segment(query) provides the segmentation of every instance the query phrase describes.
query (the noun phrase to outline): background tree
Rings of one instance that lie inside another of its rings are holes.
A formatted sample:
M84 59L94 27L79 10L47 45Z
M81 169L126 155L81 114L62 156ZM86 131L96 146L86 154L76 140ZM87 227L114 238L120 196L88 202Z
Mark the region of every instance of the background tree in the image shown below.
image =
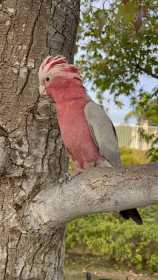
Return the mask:
M158 78L157 74L158 70L157 54L158 50L157 43L157 10L158 8L157 1L140 1L134 0L130 1L126 1L126 5L119 0L115 1L111 1L111 4L105 1L100 1L100 5L95 5L96 1L90 2L86 5L82 15L80 39L82 53L80 63L83 67L85 77L91 80L95 88L101 93L108 89L114 96L115 100L121 95L130 95L131 97L135 97L136 91L136 85L139 83L140 75L145 74L156 79ZM139 30L135 30L135 24L140 12L140 5L145 11L141 16L141 26Z
M84 7L82 15L80 38L79 45L81 44L81 54L79 63L82 67L85 78L91 81L92 85L92 89L96 91L99 99L103 97L107 99L111 96L117 105L122 106L119 97L123 95L128 96L135 111L140 112L151 121L153 114L153 110L158 113L157 105L153 107L153 102L157 104L158 92L157 87L153 88L152 93L147 93L146 89L138 89L140 78L145 75L156 80L158 79L158 63L157 59L158 49L158 34L157 30L158 14L158 6L157 1L139 0L122 1L118 0L116 1L99 1L99 5L97 1L87 1ZM152 150L156 157L157 151L154 147L158 139L149 137L152 144ZM151 156L152 160L156 158Z
M132 116L138 117L137 118L139 124L139 121L143 120L147 120L149 125L152 126L158 126L158 98L157 91L155 88L151 93L140 90L138 97L139 98L136 98L132 101L134 110L130 112L126 115L125 120L127 120ZM140 127L139 130L140 136L144 139L145 139L148 144L149 142L151 146L149 149L146 153L147 157L152 161L158 161L158 137L157 133L149 132L145 131L143 127Z

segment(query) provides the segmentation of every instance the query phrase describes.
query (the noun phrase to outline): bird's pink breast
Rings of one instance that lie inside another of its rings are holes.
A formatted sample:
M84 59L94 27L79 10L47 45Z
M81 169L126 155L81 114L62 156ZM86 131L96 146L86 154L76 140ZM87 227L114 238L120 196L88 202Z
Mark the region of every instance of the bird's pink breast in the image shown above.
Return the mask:
M98 150L97 146L96 146L90 133L90 130L84 114L84 107L88 100L77 100L70 102L65 102L57 106L57 111L59 124L61 132L62 137L65 145L68 151L71 156L73 161L77 162L80 168L85 168L90 165L96 163L101 157Z

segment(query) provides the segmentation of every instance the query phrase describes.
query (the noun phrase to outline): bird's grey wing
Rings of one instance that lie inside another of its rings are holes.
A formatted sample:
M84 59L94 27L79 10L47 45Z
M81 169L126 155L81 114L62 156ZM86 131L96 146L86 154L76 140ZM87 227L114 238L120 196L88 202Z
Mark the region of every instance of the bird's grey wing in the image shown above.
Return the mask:
M85 107L85 114L91 133L92 136L96 145L97 145L101 155L113 166L120 166L121 164L118 146L118 142L116 132L114 127L111 121L105 112L103 108L99 105L94 103L95 102L90 101ZM142 220L139 213L137 209L130 209L122 211L119 213L126 219L132 218L137 224L142 224Z
M97 146L99 150L101 155L113 166L120 166L121 164L119 150L118 145L118 141L115 129L111 121L105 112L102 106L101 106L97 104L92 101L91 101L86 104L86 105L84 109L85 116L89 126L93 140Z

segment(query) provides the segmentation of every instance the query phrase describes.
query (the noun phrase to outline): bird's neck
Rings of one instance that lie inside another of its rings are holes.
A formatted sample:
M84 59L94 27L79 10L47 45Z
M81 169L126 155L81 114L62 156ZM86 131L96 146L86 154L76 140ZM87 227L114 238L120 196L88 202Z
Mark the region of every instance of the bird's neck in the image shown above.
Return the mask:
M76 79L60 79L57 77L58 78L54 79L52 84L50 84L49 89L49 95L55 102L58 108L59 107L64 103L65 104L70 104L79 103L83 104L84 102L85 104L91 99L87 96L86 91L81 81L82 80Z
M64 115L68 113L72 113L72 111L76 111L76 113L80 111L81 113L82 109L83 111L85 106L90 100L91 99L87 96L83 96L85 97L78 97L71 99L63 101L56 103L56 106L57 112L60 116L64 114Z

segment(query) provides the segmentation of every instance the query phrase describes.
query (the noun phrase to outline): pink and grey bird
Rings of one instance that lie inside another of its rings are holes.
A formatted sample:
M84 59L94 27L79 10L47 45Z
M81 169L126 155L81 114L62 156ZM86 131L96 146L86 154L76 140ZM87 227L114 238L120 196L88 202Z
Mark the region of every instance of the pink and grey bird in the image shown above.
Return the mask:
M62 138L69 155L79 170L94 166L101 166L116 167L121 165L117 138L114 126L102 107L94 102L87 96L78 68L73 65L68 63L65 57L61 56L48 56L41 65L39 71L39 79L40 85L39 90L41 94L49 96L55 104L57 112L57 116ZM137 224L142 224L141 217L136 209L130 209L119 212L126 219L132 218Z

